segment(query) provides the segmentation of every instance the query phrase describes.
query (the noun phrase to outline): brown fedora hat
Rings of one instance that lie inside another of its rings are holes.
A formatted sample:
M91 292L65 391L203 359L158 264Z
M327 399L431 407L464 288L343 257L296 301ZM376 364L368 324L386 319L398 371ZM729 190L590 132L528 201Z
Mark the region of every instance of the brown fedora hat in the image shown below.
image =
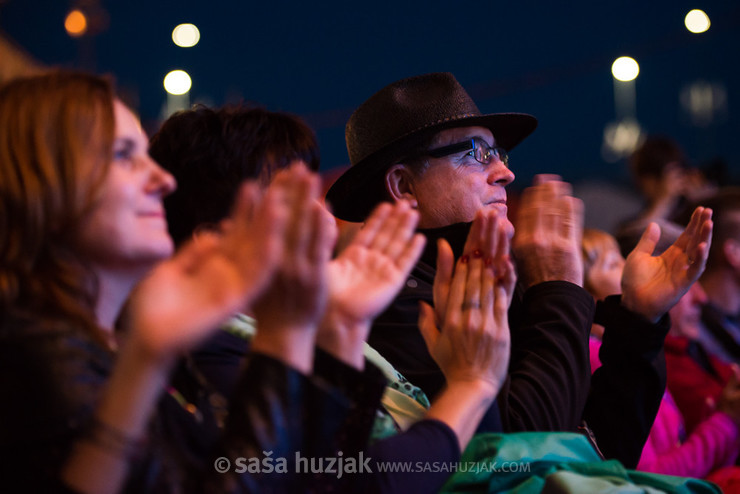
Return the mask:
M326 199L333 209L334 216L347 221L364 221L374 206L385 199L384 174L388 168L433 135L442 130L455 127L481 126L491 130L498 145L508 150L512 149L536 128L537 120L531 115L517 113L482 114L468 94L451 73L432 73L400 80L389 85L377 92L361 105L351 116L346 126L345 135L351 168L338 178L327 193Z

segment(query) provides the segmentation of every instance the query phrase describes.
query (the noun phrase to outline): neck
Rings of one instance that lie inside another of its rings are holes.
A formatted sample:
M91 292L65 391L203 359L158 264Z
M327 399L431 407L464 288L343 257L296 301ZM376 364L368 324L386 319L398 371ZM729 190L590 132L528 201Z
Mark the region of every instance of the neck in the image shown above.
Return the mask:
M112 335L114 331L115 322L122 308L134 287L146 274L150 267L146 268L134 269L127 270L105 269L96 269L96 274L98 282L98 297L95 310L97 321L103 331Z
M734 273L724 271L706 272L700 282L708 297L711 304L724 313L733 315L740 313L740 283Z
M461 256L472 223L457 223L445 227L430 229L421 229L418 231L426 236L427 240L425 248L421 258L432 266L436 266L437 250L437 240L442 237L449 242L456 259Z

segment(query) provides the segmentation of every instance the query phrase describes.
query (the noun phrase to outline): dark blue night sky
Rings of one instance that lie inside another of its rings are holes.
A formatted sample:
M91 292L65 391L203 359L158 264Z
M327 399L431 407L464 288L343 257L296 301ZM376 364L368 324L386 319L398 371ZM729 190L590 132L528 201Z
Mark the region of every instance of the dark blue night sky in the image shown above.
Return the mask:
M399 78L431 71L451 71L468 88L483 112L520 111L538 116L540 128L512 154L512 168L518 176L516 186L525 186L536 172L558 172L571 182L595 178L617 182L628 181L624 162L608 163L601 156L604 127L615 118L613 79L609 68L616 57L629 54L640 63L641 72L636 82L636 117L644 131L670 134L679 139L696 165L716 157L725 159L733 176L740 175L740 68L740 3L729 0L689 2L682 0L592 2L403 1L358 3L332 0L322 2L254 1L100 1L109 16L108 28L86 44L68 37L62 24L72 2L60 0L0 0L0 30L34 57L47 64L86 68L115 75L119 88L132 99L148 129L155 129L166 99L161 80L170 69L185 69L194 80L190 99L215 105L242 100L258 102L270 109L296 112L316 128L322 147L322 169L328 169L348 163L343 137L343 125L354 107L384 85ZM723 88L727 100L707 126L695 127L679 103L681 90L697 80ZM201 42L192 49L177 48L170 39L174 25L191 21L201 29ZM690 34L683 25L684 14L695 7L705 10L713 21L710 31L699 35Z

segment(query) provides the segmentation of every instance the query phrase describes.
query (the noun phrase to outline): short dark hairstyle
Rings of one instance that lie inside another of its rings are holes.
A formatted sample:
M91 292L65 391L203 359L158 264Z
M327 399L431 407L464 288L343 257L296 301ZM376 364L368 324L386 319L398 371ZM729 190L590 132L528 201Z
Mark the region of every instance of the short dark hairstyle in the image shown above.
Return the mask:
M277 170L284 168L297 159L304 161L310 169L317 171L320 163L318 144L314 132L298 117L287 113L273 112L257 107L243 105L216 109L199 105L190 110L178 112L169 118L152 138L150 144L150 155L175 177L178 183L178 189L164 200L170 234L177 245L188 239L199 226L206 224L216 224L228 215L241 182L247 179L258 179L267 184Z
M636 178L649 177L658 178L662 176L666 167L670 163L678 163L680 167L684 168L688 165L684 152L675 140L667 136L661 135L652 135L647 137L643 143L639 146L629 159L630 168L633 174Z

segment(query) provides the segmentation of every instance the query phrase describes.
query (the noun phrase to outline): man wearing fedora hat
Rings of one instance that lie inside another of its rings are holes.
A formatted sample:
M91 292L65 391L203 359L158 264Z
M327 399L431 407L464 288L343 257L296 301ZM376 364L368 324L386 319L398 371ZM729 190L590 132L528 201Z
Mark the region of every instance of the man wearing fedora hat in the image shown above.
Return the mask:
M698 276L699 263L677 284L658 284L652 293L644 294L647 281L666 274L667 262L658 266L641 254L630 261L646 276L623 283L624 297L604 300L596 314L612 339L604 339L602 367L591 381L587 339L594 316L594 301L582 287L580 243L582 204L570 195L570 186L555 176L539 176L534 186L523 193L513 250L519 279L519 296L514 298L509 315L513 343L508 379L481 427L509 431L538 430L576 430L585 417L606 457L621 459L628 467L636 465L666 385L662 341L669 327L665 313ZM418 327L419 301L434 302L438 238L447 239L456 257L487 255L478 251L466 252L465 245L471 222L480 211L492 211L506 218L506 186L515 179L506 155L535 129L538 121L530 115L515 113L483 114L451 73L434 73L396 81L374 94L353 113L346 127L347 146L352 166L331 187L326 198L337 218L361 223L379 201L408 200L420 213L419 229L427 236L427 247L403 290L388 310L375 321L368 342L410 380L433 398L445 384L444 377L431 358ZM670 255L704 259L709 218L704 215L693 220L693 228ZM647 252L656 233L648 231L647 243L640 246Z

